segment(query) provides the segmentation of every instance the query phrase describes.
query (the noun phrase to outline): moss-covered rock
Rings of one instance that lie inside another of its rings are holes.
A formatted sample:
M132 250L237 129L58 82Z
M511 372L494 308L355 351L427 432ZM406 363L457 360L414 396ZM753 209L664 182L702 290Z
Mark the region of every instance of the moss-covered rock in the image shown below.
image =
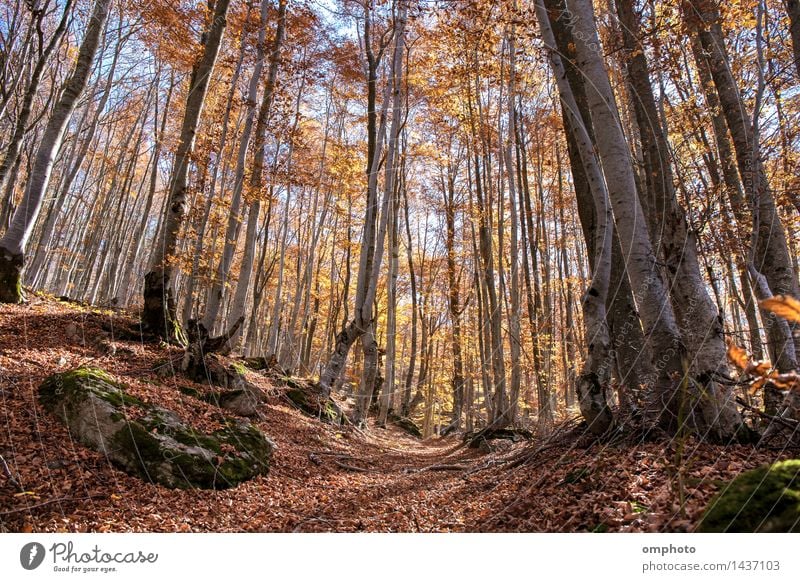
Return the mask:
M171 411L146 403L127 394L122 386L102 370L94 368L81 368L51 376L40 387L40 400L45 408L60 418L79 442L103 453L115 464L130 473L171 488L200 488L225 489L255 476L267 473L274 444L249 422L227 419L223 428L209 434L195 430ZM129 417L128 407L137 407L139 414L135 421Z
M776 463L741 474L723 488L709 504L697 528L701 532L800 532L800 460L794 459Z
M23 255L14 254L0 247L0 303L6 303L19 304L25 301L22 284Z
M203 396L202 400L206 401L232 413L241 416L254 416L258 414L258 408L265 398L261 390L249 384L242 388L243 389L215 391Z
M288 399L299 409L309 415L328 423L338 425L342 424L344 416L340 408L330 397L326 397L313 383L300 381L295 378L283 378L287 388L285 394Z
M410 419L406 417L402 417L394 414L389 414L388 417L389 422L390 422L408 434L417 438L423 438L423 433L419 426Z

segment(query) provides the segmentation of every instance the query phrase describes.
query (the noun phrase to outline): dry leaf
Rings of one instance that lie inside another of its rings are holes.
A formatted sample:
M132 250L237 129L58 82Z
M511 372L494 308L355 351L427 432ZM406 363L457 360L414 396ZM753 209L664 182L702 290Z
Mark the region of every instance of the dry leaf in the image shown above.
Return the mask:
M763 300L759 302L760 307L769 311L788 320L796 323L800 323L800 301L788 295L776 295L768 299Z
M749 363L749 358L745 350L736 344L730 343L727 352L728 359L741 371L747 371Z

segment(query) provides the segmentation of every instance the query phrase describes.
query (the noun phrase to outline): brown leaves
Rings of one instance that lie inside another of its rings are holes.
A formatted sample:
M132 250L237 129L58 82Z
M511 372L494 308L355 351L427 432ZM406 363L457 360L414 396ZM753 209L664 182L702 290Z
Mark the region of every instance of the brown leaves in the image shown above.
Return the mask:
M772 364L768 361L753 361L745 349L733 343L729 343L727 352L728 360L744 375L755 376L758 378L750 385L750 394L756 393L775 372L772 372Z
M777 295L759 302L760 307L777 315L795 323L800 323L800 301L788 295Z
M756 377L749 386L750 395L755 394L769 382L780 390L800 390L800 375L794 372L782 373L772 369L770 361L753 361L744 349L730 342L727 352L728 359L743 375Z

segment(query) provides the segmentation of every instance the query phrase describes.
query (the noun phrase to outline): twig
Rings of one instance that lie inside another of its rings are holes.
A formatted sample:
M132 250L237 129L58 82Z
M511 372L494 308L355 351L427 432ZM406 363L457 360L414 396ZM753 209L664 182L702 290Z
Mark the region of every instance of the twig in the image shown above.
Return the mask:
M469 469L469 465L451 464L436 464L424 467L418 469L414 469L406 468L404 471L405 473L414 474L420 473L428 471L460 471Z
M742 407L755 413L760 417L783 424L784 426L793 430L797 429L800 424L799 422L792 419L785 418L768 414L748 404L743 400L737 396L736 400Z
M333 459L334 464L346 470L357 472L367 473L373 471L370 469L358 467L341 462L335 459Z
M10 469L4 457L0 454L0 464L2 464L4 474L8 477L9 481L18 491L22 492L24 490L19 481L15 478Z
M0 512L0 516L9 515L28 511L56 503L67 502L77 502L101 498L105 499L106 495L90 495L83 497L66 497L58 498L47 501L24 507Z

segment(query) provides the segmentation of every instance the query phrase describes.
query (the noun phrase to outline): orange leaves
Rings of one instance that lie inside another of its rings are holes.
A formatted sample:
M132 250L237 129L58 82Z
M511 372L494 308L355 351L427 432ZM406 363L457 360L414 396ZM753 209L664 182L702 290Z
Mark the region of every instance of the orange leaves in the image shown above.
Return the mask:
M771 365L769 361L754 362L747 353L745 349L732 343L729 343L727 353L729 361L744 375L750 375L758 377L750 384L749 391L751 395L757 393L771 377L778 372L771 372Z
M776 295L768 299L763 300L759 302L760 307L792 322L796 323L800 323L800 301L788 295Z
M781 390L800 390L800 375L794 372L782 373L772 369L772 365L768 361L754 362L743 348L729 342L727 353L728 360L744 375L754 376L755 378L750 387L751 394L756 392L769 382ZM800 323L800 301L790 296L784 295L777 295L759 302L761 308L795 323Z
M800 375L794 372L782 373L772 369L770 361L753 361L744 349L730 342L727 352L728 360L744 375L756 377L749 387L750 394L754 394L769 382L779 390L800 390Z
M768 374L772 367L770 361L753 361L743 348L732 343L729 343L727 354L729 361L739 370L744 374L748 374L758 376L763 376Z
M727 354L729 361L741 371L745 371L749 362L749 357L746 350L732 343L729 343Z

